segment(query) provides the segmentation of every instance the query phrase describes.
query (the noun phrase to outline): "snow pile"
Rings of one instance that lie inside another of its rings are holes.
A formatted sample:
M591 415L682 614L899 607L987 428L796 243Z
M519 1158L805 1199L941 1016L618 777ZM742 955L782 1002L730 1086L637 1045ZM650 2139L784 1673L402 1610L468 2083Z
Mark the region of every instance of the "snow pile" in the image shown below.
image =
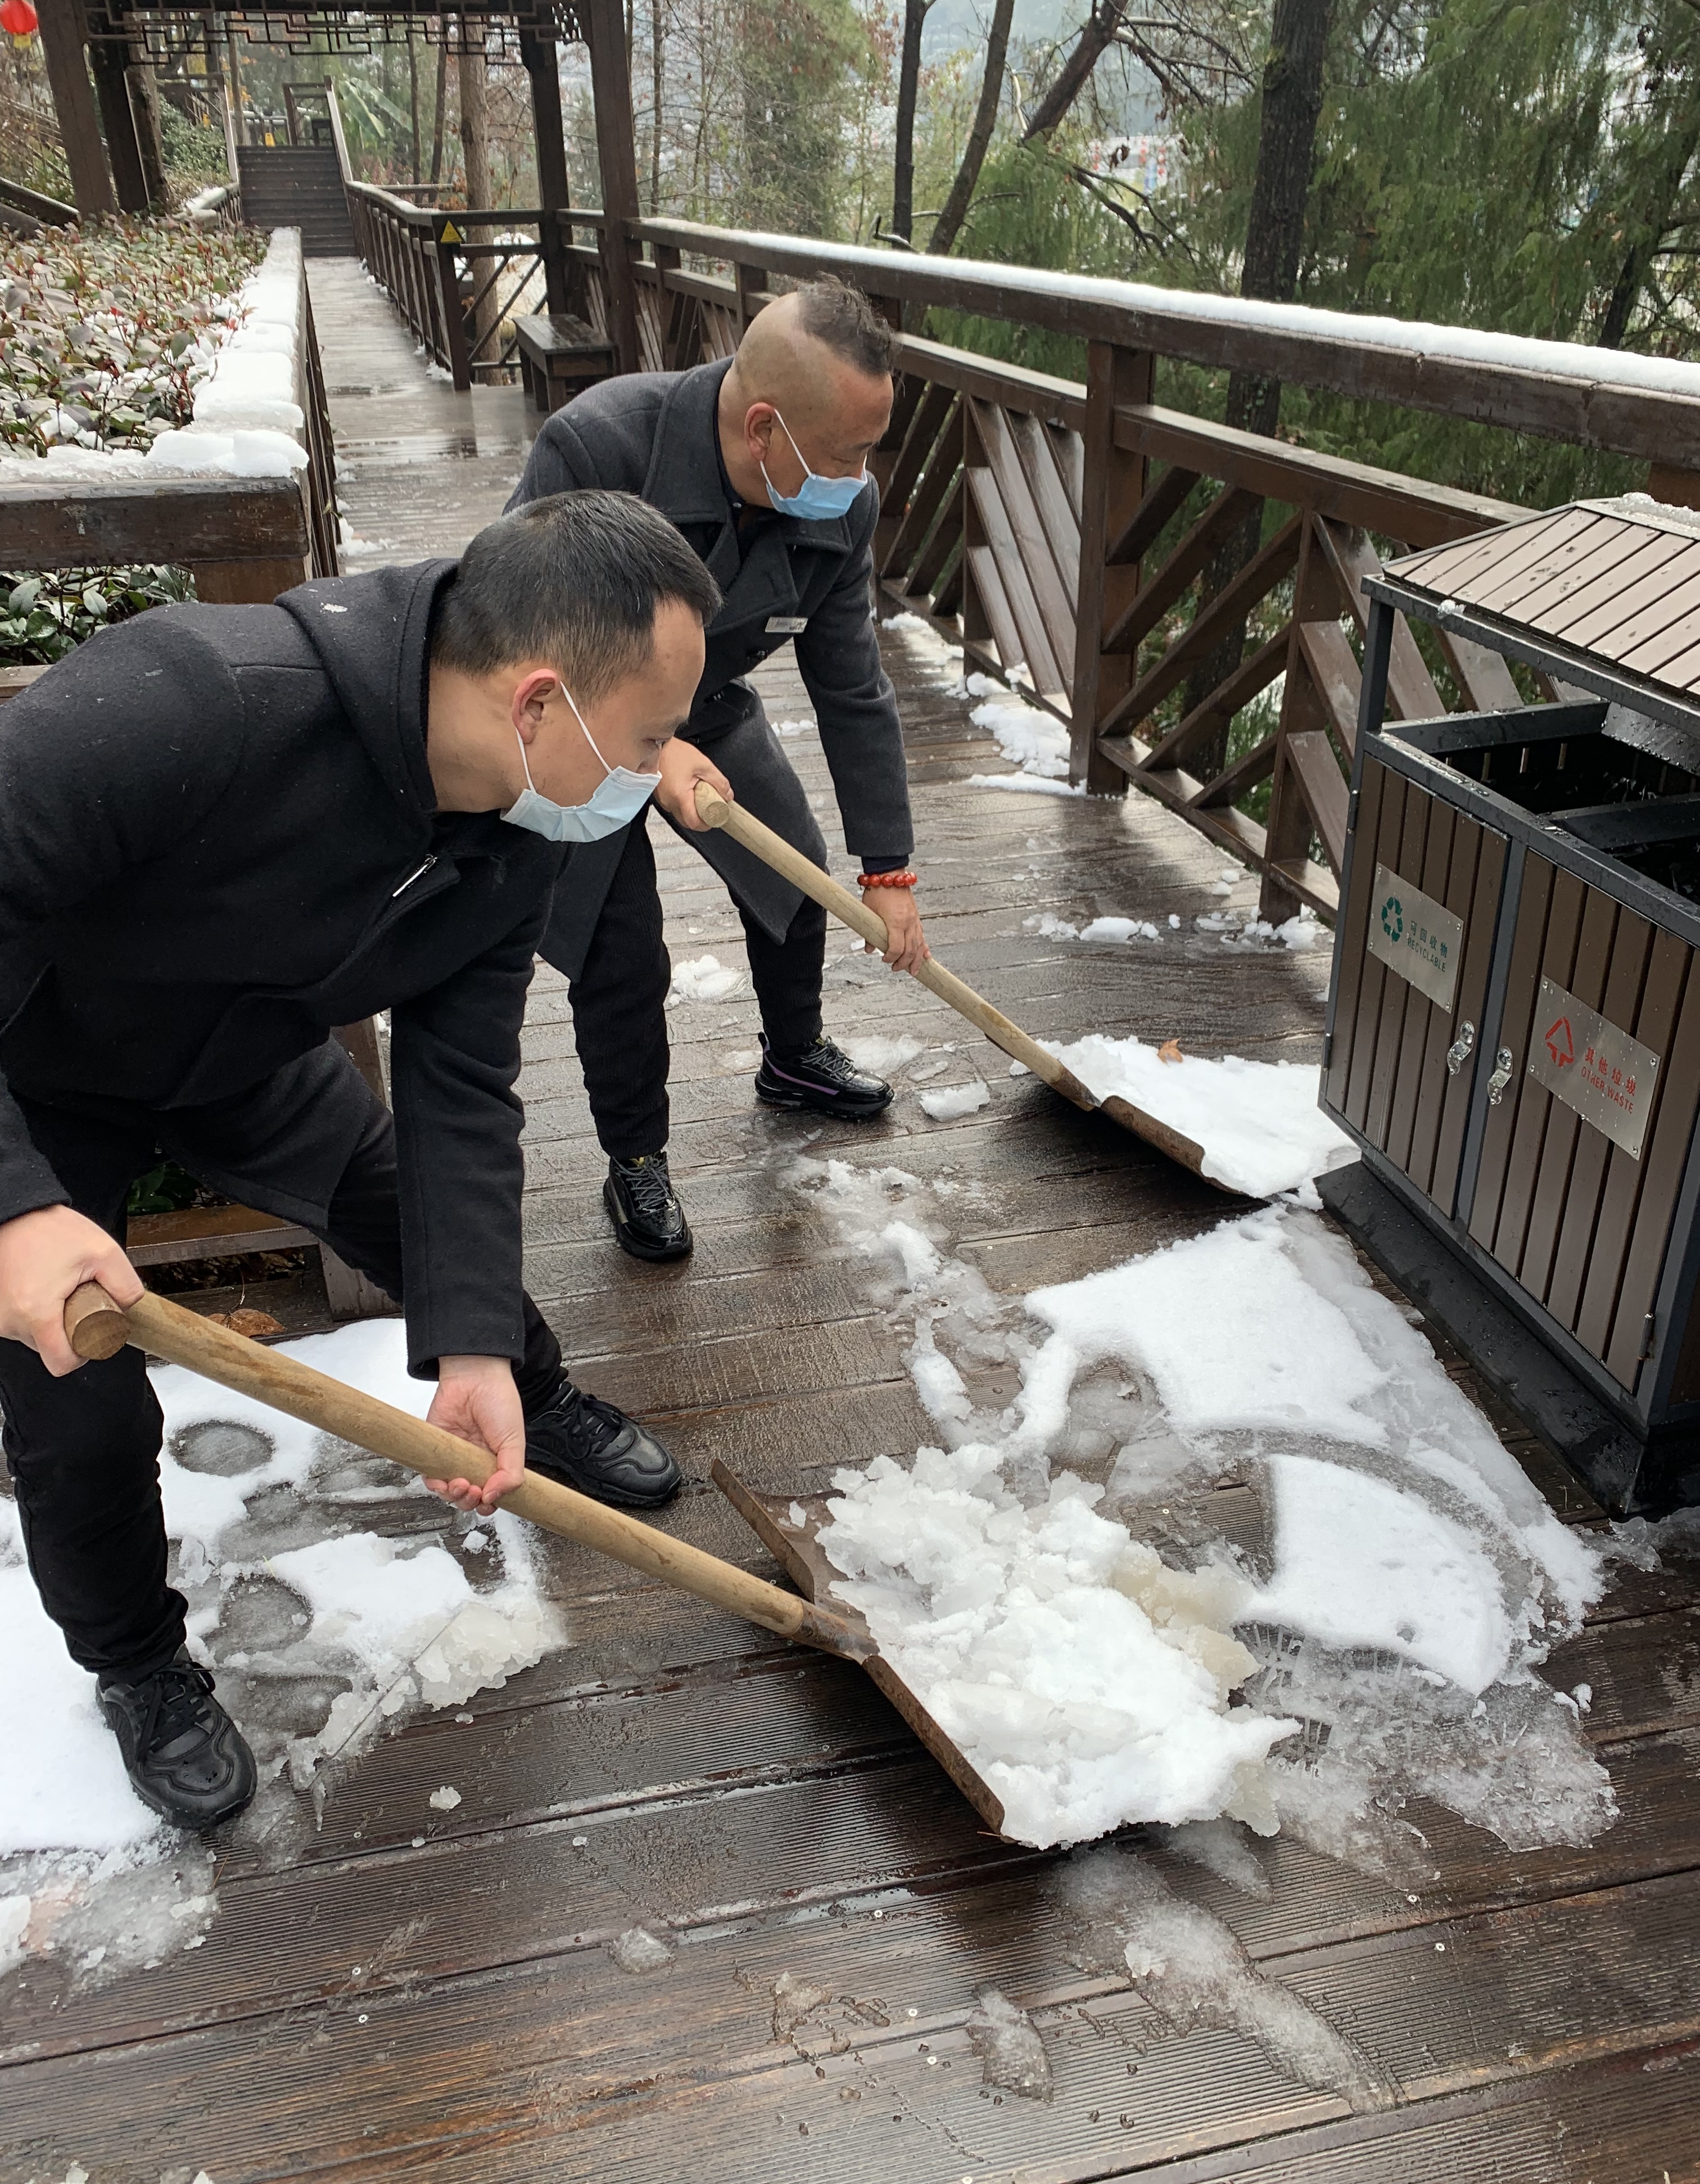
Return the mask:
M1308 952L1329 936L1311 910L1306 908L1279 926L1254 917L1249 919L1232 911L1201 915L1193 921L1201 933L1218 935L1223 946L1258 951L1279 947L1298 952Z
M1196 1577L1166 1569L1154 1552L1093 1510L1102 1492L1064 1472L1040 1506L1027 1508L1002 1480L998 1448L973 1443L951 1452L922 1448L909 1472L881 1457L864 1473L839 1472L821 1546L846 1578L832 1590L865 1616L883 1657L912 1689L1004 1804L1006 1832L1039 1847L1098 1836L1133 1817L1175 1821L1229 1813L1274 1827L1261 1766L1272 1744L1299 1724L1225 1709L1229 1691L1252 1669L1252 1658L1225 1632L1245 1592L1231 1573Z
M241 323L210 355L210 370L195 392L192 421L185 428L159 432L145 454L56 445L43 457L0 460L0 479L8 482L120 482L125 480L212 475L259 477L290 476L308 464L304 413L294 395L299 353L302 254L298 230L275 229L265 259L237 292L231 307Z
M966 693L983 700L973 706L969 716L973 724L990 733L1006 759L1026 773L1038 777L1064 778L1068 772L1070 735L1068 727L1051 714L1026 702L991 677L976 672L966 677Z
M1267 1733L1267 1760L1235 1780L1218 1808L1279 1825L1318 1851L1413 1886L1429 1870L1423 1837L1397 1816L1407 1797L1433 1798L1517 1848L1590 1841L1615 1817L1610 1781L1578 1731L1586 1693L1556 1692L1532 1673L1601 1591L1602 1560L1590 1540L1563 1526L1400 1307L1375 1291L1345 1242L1307 1212L1267 1206L1166 1250L1017 1301L1002 1299L946 1247L943 1198L901 1170L802 1162L794 1179L867 1269L892 1323L913 1330L906 1362L938 1439L907 1470L889 1460L840 1477L824 1545L900 1670L1011 1805L1010 1832L1066 1841L1095 1832L1123 1789L1120 1821L1150 1819L1204 1788L1227 1729ZM1249 1855L1229 1821L1180 1830L1212 1869L1244 1869ZM1623 1528L1616 1552L1636 1557L1700 1547L1693 1537ZM1205 1666L1240 1699L1226 1713L1190 1673ZM1242 1482L1254 1494L1258 1522L1248 1543L1244 1500L1217 1490ZM1162 1774L1142 1772L1145 1735L1161 1732Z
M956 1120L989 1105L990 1090L984 1082L977 1080L967 1084L924 1091L917 1095L922 1110L933 1121L945 1122Z
M293 1788L324 1797L329 1764L351 1759L391 1725L427 1707L455 1704L535 1662L563 1641L558 1617L543 1594L538 1535L504 1513L474 1524L429 1498L422 1483L308 1426L172 1366L151 1375L165 1418L161 1477L174 1582L187 1598L191 1652L217 1672L220 1695L254 1747L262 1786L255 1808L234 1826L251 1841L293 1820ZM27 1899L27 1911L0 1909L0 1941L20 1916L25 1947L66 1953L78 1974L98 1978L196 1946L215 1911L210 1859L160 1823L131 1793L114 1741L95 1709L93 1678L71 1663L25 1568L15 1503L0 1499L0 1642L9 1672L0 1696L0 1737L9 1757L0 1782L0 1899ZM406 1373L403 1326L387 1318L280 1346L283 1352L421 1417L435 1390Z
M666 1007L672 1008L684 1002L716 1002L729 999L741 992L745 983L744 972L735 967L722 967L715 956L706 954L698 959L674 964Z
M1071 784L1065 780L1037 777L1024 772L1001 775L971 774L968 777L968 785L978 788L1057 796L1084 797L1087 792L1084 784Z
M1315 1176L1357 1158L1356 1148L1318 1106L1320 1072L1313 1065L1252 1061L1230 1056L1215 1061L1186 1055L1179 1061L1160 1060L1158 1050L1134 1037L1114 1039L1094 1034L1068 1045L1044 1042L1101 1100L1117 1095L1202 1145L1204 1175L1248 1196L1264 1197L1309 1185Z
M976 2008L965 2022L971 2045L983 2065L983 2084L1028 2098L1049 2101L1053 2094L1053 2078L1041 2038L1027 2014L993 1986L981 1991Z
M1126 944L1136 940L1157 941L1162 937L1160 929L1154 922L1116 916L1098 916L1079 928L1049 911L1023 920L1023 929L1052 940L1074 940L1102 944Z

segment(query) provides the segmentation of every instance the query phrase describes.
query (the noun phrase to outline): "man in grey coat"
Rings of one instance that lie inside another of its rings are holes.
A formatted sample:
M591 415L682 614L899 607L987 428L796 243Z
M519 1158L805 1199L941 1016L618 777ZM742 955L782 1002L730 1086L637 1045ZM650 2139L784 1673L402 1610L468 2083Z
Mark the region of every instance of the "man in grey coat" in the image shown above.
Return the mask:
M827 848L804 791L746 676L789 641L812 702L850 854L860 858L865 898L888 924L892 967L913 971L928 954L911 890L912 836L901 728L872 617L872 543L879 504L866 463L889 426L897 337L857 291L823 280L770 304L749 326L736 355L677 374L622 376L583 393L544 425L510 507L577 488L610 487L638 493L677 527L722 588L724 604L708 630L705 668L687 723L665 759L657 806L727 883L741 916L763 1032L755 1095L768 1105L864 1118L885 1109L892 1092L823 1035L821 1009L827 914L764 864L696 816L695 784L708 780L824 868ZM572 851L572 887L561 887L539 952L569 978L577 1048L599 1139L610 1161L604 1196L621 1246L641 1259L676 1259L691 1250L691 1233L668 1174L668 1045L664 1011L671 978L651 846L641 818L616 838Z

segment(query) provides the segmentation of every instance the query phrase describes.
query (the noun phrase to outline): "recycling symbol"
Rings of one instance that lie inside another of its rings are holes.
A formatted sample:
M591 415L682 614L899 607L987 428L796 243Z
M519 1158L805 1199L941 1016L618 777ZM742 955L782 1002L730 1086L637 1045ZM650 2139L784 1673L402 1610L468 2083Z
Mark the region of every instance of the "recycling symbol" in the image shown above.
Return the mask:
M1402 901L1397 895L1390 895L1381 907L1380 918L1384 931L1390 940L1396 943L1402 937L1403 926Z

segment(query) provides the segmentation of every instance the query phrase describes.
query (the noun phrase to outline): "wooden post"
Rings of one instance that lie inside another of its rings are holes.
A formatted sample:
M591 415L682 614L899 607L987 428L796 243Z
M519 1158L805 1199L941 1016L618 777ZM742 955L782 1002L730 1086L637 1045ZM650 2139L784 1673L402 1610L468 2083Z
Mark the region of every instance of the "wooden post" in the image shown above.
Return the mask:
M607 286L610 325L622 373L642 369L637 332L636 288L630 265L635 243L627 229L639 215L632 99L623 12L617 0L582 0L581 18L590 48L596 131L605 225L602 235L604 276Z
M473 384L465 320L460 297L458 258L455 244L438 239L435 247L438 293L440 298L444 339L455 391L470 392ZM450 214L434 215L440 225L447 225L453 219ZM475 283L478 260L471 260Z
M570 209L571 198L555 40L524 32L521 38L521 53L530 81L538 181L539 237L548 312L564 312L570 309L563 233L558 214Z
M737 300L738 332L739 339L761 306L755 301L755 297L767 289L770 276L766 269L740 261L734 265L734 276Z
M91 43L90 58L119 209L126 213L145 213L148 208L148 194L130 99L128 55L123 40L103 39Z
M1145 492L1148 465L1144 457L1127 454L1115 445L1115 412L1118 406L1151 402L1154 367L1153 354L1095 341L1089 344L1086 417L1084 430L1084 478L1069 778L1095 794L1124 794L1125 777L1097 748L1098 723L1131 685L1137 659L1131 654L1106 654L1101 648L1105 631L1125 610L1140 587L1140 564L1112 566L1106 560L1112 544Z
M101 135L94 95L89 75L79 0L40 0L39 20L43 57L70 178L73 198L80 213L90 218L112 214L117 206Z
M137 63L128 71L131 103L139 153L150 206L164 211L170 204L170 191L166 175L158 85L152 66Z
M657 309L664 369L672 370L683 368L680 361L685 313L690 301L668 291L668 275L679 271L683 255L677 248L658 244L653 246L652 255L658 270Z

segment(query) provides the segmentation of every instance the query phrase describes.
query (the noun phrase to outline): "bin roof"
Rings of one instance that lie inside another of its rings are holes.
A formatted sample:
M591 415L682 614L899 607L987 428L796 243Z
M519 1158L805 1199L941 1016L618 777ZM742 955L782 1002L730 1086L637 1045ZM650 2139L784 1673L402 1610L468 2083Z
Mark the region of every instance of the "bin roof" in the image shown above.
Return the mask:
M1643 493L1577 502L1391 562L1385 568L1385 589L1372 577L1367 588L1399 607L1620 700L1689 727L1700 723L1700 511L1660 504Z

